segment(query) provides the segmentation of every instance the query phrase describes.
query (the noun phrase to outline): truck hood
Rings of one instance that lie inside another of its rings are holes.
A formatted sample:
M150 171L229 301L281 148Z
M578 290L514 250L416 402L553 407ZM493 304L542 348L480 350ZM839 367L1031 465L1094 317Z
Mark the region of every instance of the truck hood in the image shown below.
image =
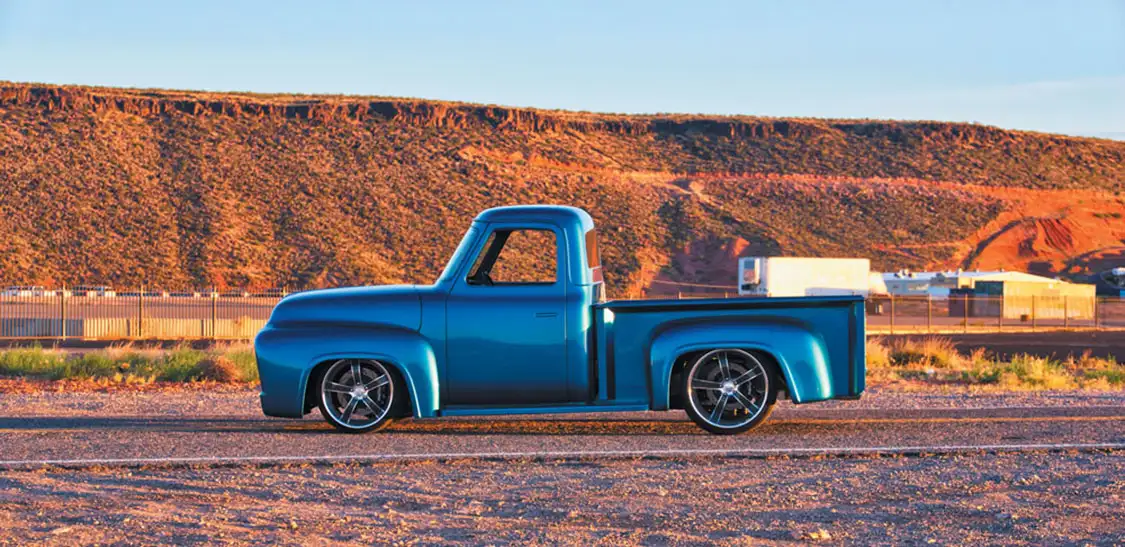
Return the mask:
M274 309L269 320L270 325L278 328L314 325L349 327L395 327L418 331L421 323L421 302L417 287L413 285L393 285L389 286L356 287L318 290L296 293L281 300Z

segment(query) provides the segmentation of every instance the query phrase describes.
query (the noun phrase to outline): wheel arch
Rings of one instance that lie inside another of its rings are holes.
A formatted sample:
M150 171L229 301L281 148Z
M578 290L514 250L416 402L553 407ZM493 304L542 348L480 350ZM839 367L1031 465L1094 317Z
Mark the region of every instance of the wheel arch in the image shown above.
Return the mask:
M401 378L409 395L408 399L412 416L417 417L430 417L436 415L437 407L437 382L436 365L431 373L424 364L408 360L408 356L396 355L390 352L376 352L359 350L335 352L317 357L305 376L302 387L304 411L306 413L316 406L317 390L316 384L319 379L315 374L322 374L333 363L341 359L369 359L381 362Z
M708 350L725 348L740 349L772 361L791 400L797 403L826 399L831 391L831 372L823 339L801 325L769 322L705 322L670 327L657 335L650 346L650 361L652 384L652 409L663 410L670 408L672 393L677 387L672 376L681 370L687 360Z
M751 347L727 346L720 346L689 350L676 357L671 368L668 383L668 409L682 409L684 403L681 399L680 387L683 373L695 361L711 350L724 349L733 349L746 351L772 369L780 385L774 391L771 397L783 391L788 392L788 385L777 358L771 352Z
M435 353L430 344L415 331L392 328L379 328L318 327L312 328L273 330L259 334L255 344L261 379L263 408L270 415L299 418L313 408L308 405L311 388L315 407L315 373L322 373L326 364L341 359L371 359L380 361L400 375L409 394L410 406L415 417L431 417L436 415L438 407L438 377Z
M307 413L317 407L320 394L318 390L323 376L330 367L342 359L354 359L378 361L383 364L405 390L409 396L406 399L409 415L414 415L416 404L413 394L416 390L412 388L401 365L388 359L359 356L329 358L318 363L309 371L304 389L304 412Z

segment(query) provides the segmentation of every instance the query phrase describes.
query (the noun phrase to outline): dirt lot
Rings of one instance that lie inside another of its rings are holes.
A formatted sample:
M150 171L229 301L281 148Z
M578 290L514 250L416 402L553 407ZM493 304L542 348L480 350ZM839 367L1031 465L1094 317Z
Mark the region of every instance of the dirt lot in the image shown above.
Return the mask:
M1125 534L1125 453L1094 453L883 458L667 460L528 462L464 461L314 467L71 471L10 471L0 473L0 527L8 532L0 544L27 544L195 542L294 544L397 542L429 544L459 543L620 544L792 544L820 541L830 543L1086 544L1113 545Z
M471 459L404 461L362 464L58 469L49 467L0 470L0 545L51 544L369 544L373 543L468 544L854 544L1118 544L1125 531L1125 451L989 453L969 448L966 453L901 457L663 457L656 459ZM1125 441L1119 392L1067 392L979 393L964 389L936 389L926 394L874 388L860 401L834 401L806 408L783 405L764 429L732 439L705 435L676 413L409 421L374 436L334 435L314 414L299 422L262 418L254 390L244 386L145 386L119 391L57 391L11 380L0 395L0 459L68 457L277 456L336 454L433 453L694 449L795 448L826 446L1045 444Z

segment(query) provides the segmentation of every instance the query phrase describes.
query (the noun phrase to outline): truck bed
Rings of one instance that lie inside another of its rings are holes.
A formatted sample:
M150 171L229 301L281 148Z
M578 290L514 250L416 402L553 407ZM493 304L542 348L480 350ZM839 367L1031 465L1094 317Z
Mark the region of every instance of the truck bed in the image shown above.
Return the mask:
M593 311L597 360L591 366L591 374L596 377L595 401L616 404L643 403L653 396L653 409L660 409L661 392L668 392L669 378L662 377L675 368L673 353L690 350L688 346L667 348L653 342L675 330L696 329L710 336L725 336L724 343L768 354L777 361L787 374L787 390L793 402L802 403L828 399L857 397L864 388L864 318L863 298L859 296L825 296L821 297L640 300L618 300L595 305Z

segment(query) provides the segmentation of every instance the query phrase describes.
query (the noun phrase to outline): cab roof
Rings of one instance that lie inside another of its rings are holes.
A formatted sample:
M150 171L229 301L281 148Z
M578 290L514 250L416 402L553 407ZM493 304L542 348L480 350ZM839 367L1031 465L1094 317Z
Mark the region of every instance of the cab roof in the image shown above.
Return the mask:
M576 207L560 205L518 205L516 206L505 206L488 209L480 213L475 220L481 222L548 222L561 225L578 224L584 232L594 227L593 219L585 210Z

